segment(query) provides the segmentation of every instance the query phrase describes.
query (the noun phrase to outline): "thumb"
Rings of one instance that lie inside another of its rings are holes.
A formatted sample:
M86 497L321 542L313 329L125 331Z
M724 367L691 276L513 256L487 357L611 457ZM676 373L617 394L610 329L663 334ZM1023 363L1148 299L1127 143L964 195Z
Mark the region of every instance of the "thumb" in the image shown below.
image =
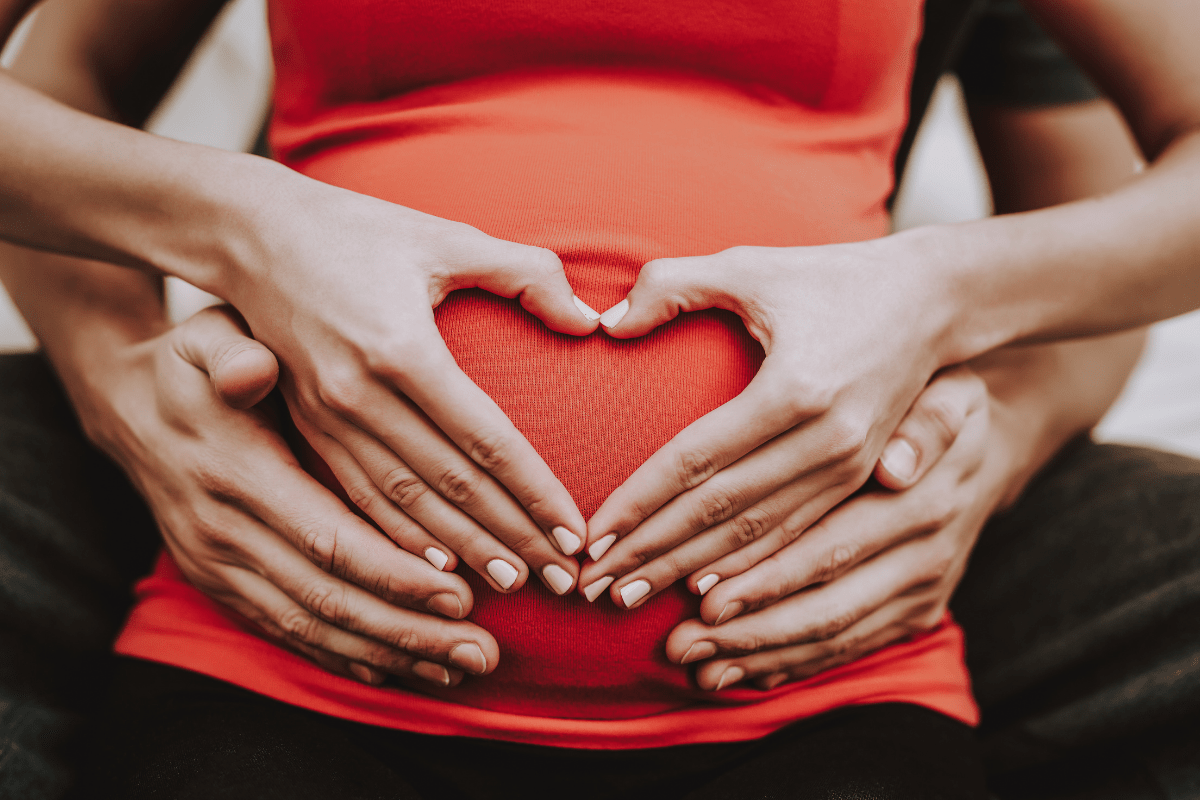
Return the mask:
M733 264L725 264L724 252L709 256L656 259L643 266L634 285L624 300L605 311L600 317L600 323L609 335L621 339L641 336L675 318L680 313L720 307L742 315L742 309L736 295Z
M574 293L566 277L561 260L554 252L547 249L493 239L496 244L484 267L473 275L460 277L459 281L505 297L518 297L523 308L538 318L550 329L560 333L583 336L594 332L598 326L599 315Z
M957 367L937 374L919 396L884 448L875 469L875 477L884 486L893 490L903 490L915 484L937 463L958 437L968 416L987 402L987 388L983 380L967 367Z
M230 407L238 409L248 408L260 402L275 386L279 371L278 363L273 353L260 343L249 337L244 321L231 306L224 305L204 309L184 322L176 328L176 350L183 359L208 375L217 395Z

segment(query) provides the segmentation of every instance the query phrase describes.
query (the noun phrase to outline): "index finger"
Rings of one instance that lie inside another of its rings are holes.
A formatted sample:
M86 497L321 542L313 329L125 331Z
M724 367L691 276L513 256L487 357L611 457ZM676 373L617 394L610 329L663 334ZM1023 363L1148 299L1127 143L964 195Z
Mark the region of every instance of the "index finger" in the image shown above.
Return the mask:
M657 451L608 497L588 522L588 553L597 561L616 540L626 535L676 496L705 482L718 472L774 437L820 414L822 408L804 402L799 393L792 391L782 369L768 355L760 371L741 394L692 423ZM829 447L823 444L814 455L813 468L830 461ZM797 465L797 472L807 471L803 465Z
M438 336L436 345L423 350L420 357L410 361L407 371L392 370L388 377L396 387L420 407L447 436L476 463L506 487L545 533L549 534L567 556L582 550L587 528L583 518L571 496L538 453L495 402L460 369Z

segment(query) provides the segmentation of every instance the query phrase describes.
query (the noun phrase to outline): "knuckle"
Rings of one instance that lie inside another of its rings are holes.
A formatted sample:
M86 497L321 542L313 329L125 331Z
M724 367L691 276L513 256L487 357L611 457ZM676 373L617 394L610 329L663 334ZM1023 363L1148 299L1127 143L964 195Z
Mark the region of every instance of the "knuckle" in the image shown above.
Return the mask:
M862 419L855 415L844 413L833 415L829 421L830 431L830 453L834 461L855 461L861 458L860 456L867 444L871 428L869 421Z
M321 405L342 416L353 416L363 405L362 378L345 370L328 371L316 388L317 399Z
M388 472L384 477L382 487L384 494L402 509L409 510L416 506L430 489L422 479L410 470L404 467L396 467Z
M239 538L229 525L217 521L210 516L204 515L196 518L193 524L193 530L198 539L207 547L218 553L232 554L240 551L241 545Z
M709 453L695 450L678 453L675 458L675 468L678 479L678 483L686 489L691 489L710 479L719 470L719 465L715 458Z
M702 530L713 527L727 520L735 514L741 503L742 497L739 491L730 487L718 486L698 489L695 511L696 521Z
M468 504L477 497L482 479L481 475L470 465L456 464L444 469L436 481L436 491L454 505L461 506Z
M734 517L727 526L727 543L734 550L759 539L768 531L769 521L765 513L754 509L750 509Z
M315 616L340 626L345 617L346 609L345 589L330 580L320 579L312 582L305 590L302 595L302 605Z
M939 394L926 402L923 409L923 413L929 423L934 434L944 446L949 446L955 440L962 428L967 414L967 408L959 399Z
M279 616L275 623L284 639L311 645L317 643L316 633L319 626L319 621L301 607L290 607Z
M675 284L675 267L672 259L656 259L645 264L640 271L638 277L638 283L642 284L645 288L656 294L670 289Z
M530 262L531 268L544 278L555 278L565 273L560 257L551 250L541 247L532 247L530 255Z
M499 435L488 434L477 437L471 444L469 451L471 459L489 473L493 473L509 462L511 454L508 442L505 438Z
M237 482L231 474L230 464L225 460L217 457L212 453L202 453L194 462L190 471L193 479L206 493L218 499L227 500L233 497L237 491Z
M420 632L411 627L403 627L393 633L391 640L395 647L400 650L411 653L419 653L424 652L425 646L425 641Z
M830 412L834 407L837 394L836 387L830 383L814 381L792 371L781 378L776 391L782 399L782 406L788 418L797 422Z
M817 563L813 575L813 583L826 583L839 577L858 561L859 548L855 545L847 542L839 542L829 549Z
M297 537L301 552L313 563L326 572L331 572L338 561L339 551L339 534L336 525L328 527L309 524L301 527L296 531Z

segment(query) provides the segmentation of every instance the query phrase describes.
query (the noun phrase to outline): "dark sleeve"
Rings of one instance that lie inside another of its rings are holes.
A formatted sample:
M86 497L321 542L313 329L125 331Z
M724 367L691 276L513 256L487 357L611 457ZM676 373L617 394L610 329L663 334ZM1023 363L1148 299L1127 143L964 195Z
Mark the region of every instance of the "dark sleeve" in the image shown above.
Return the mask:
M980 14L976 27L964 46L957 70L966 98L1004 105L1028 107L1067 104L1095 99L1101 96L1095 86L1026 12L1018 0L990 0Z

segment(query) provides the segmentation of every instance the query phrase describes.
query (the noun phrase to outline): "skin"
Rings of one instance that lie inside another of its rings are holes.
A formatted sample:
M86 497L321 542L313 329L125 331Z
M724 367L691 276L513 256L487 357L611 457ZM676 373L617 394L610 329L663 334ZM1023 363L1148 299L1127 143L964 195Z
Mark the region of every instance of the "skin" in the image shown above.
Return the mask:
M905 492L874 491L851 498L810 527L787 531L782 548L776 531L695 570L705 554L687 562L680 546L621 578L616 587L644 578L657 590L685 577L692 592L700 592L700 580L710 575L699 619L683 623L668 637L667 655L678 663L697 663L696 681L706 690L750 679L764 689L811 675L940 624L980 529L992 513L1012 503L1028 481L1065 442L1095 425L1118 395L1141 350L1145 335L1137 332L1044 345L1009 347L973 361L969 373L943 372L920 397L888 445L904 438L918 454L913 479L899 482L878 464L875 473L883 486ZM1140 154L1115 108L1105 100L1059 107L1026 109L976 104L969 109L991 185L997 214L1017 213L1110 192L1130 180L1141 167ZM736 517L713 530L717 533L740 527Z
M218 3L148 4L124 0L95 0L87 4L49 3L44 27L34 31L12 75L0 74L0 103L21 112L7 117L0 139L10 157L0 167L0 235L17 244L181 277L235 303L256 337L281 361L280 385L298 426L366 513L384 529L435 529L443 542L501 591L514 591L552 564L574 580L579 564L560 549L552 530L562 527L581 546L585 523L566 490L498 407L459 370L434 326L432 311L452 290L477 287L515 298L555 331L585 336L598 326L576 306L556 254L491 238L472 228L322 184L265 159L174 142L105 120L140 123L159 84L130 99L124 87L155 62L154 53L194 43L193 17L211 17ZM500 558L517 572L508 586L497 583L486 566ZM0 18L14 19L20 3L0 3Z
M440 356L427 363L403 363L407 354L433 344L425 305L397 323L393 307L358 308L364 297L411 297L424 290L433 306L451 289L477 285L522 298L528 308L565 333L587 333L596 325L571 307L568 287L545 252L491 240L455 225L318 185L258 160L157 140L71 112L6 79L0 84L6 105L28 111L0 128L0 142L18 155L0 173L3 187L45 186L36 199L5 191L0 233L23 244L178 275L233 301L284 365L284 388L303 428L347 485L376 485L353 494L389 534L402 526L387 512L413 494L389 497L398 469L417 473L428 487L463 486L461 451L477 457L529 508L542 509L534 527L487 476L472 471L466 485L485 487L462 498L461 547L485 539L493 549L508 541L535 567L553 563L577 569L550 546L544 533L557 522L582 532L536 455L523 450L483 397L470 420L446 417L454 391L425 395L423 377L459 373ZM748 320L765 343L782 342L775 356L787 356L787 340L846 326L866 334L846 337L849 350L810 364L781 357L735 411L774 411L761 419L794 428L797 417L819 418L802 439L803 458L792 477L825 470L803 490L817 501L805 512L814 520L863 482L895 426L936 369L1009 340L1061 334L1068 318L1076 333L1130 322L1111 313L1098 322L1084 303L1050 308L1029 293L1030 278L1005 282L998 296L1024 308L1023 314L975 314L960 324L953 314L987 305L989 293L966 291L968 271L956 256L971 252L970 268L987 263L991 244L1007 235L985 228L888 239L888 243L821 249L822 253L763 253L760 247L712 258L708 285L679 288L671 265L647 264L628 315L609 332L624 337L654 326L682 308L729 302L732 290L719 284L744 270L766 275L774 258L806 284L802 297L786 286L790 317ZM1099 211L1084 209L1102 223L1150 197L1170 235L1135 259L1144 275L1179 278L1172 259L1192 245L1178 200L1194 161L1189 106L1171 101L1193 65L1185 48L1167 49L1166 66L1141 79L1168 85L1161 103L1135 109L1179 125L1145 125L1149 138L1168 128L1175 136L1157 138L1167 156L1148 171L1140 194L1125 192ZM713 446L711 420L667 447L687 456L656 457L649 473L650 502L622 493L612 508L627 521L630 508L653 509L770 438L762 429ZM1029 268L1057 271L1100 255L1098 274L1120 285L1117 260L1077 242L1064 242L1053 222L1029 222ZM116 81L93 52L107 40L137 47L99 26L65 38L98 98ZM1145 6L1095 2L1077 8L1086 32L1120 30ZM371 576L354 573L356 559L332 557L346 543L307 546L311 561L349 584L371 589ZM309 617L337 625L353 615L346 604L295 588L283 593ZM817 306L860 295L864 284L879 287L854 316L828 321L802 312L804 302ZM96 439L120 450L123 415L110 407L88 426ZM336 285L317 262L336 264L345 258L366 266L354 286ZM1162 293L1163 300L1132 315L1135 323L1178 307L1185 292ZM440 441L450 463L409 464L402 458ZM429 509L404 509L428 530L446 530L446 520ZM488 536L472 520L508 505ZM508 459L487 459L497 435L518 455ZM1168 17L1158 29L1140 30L1138 47L1171 30ZM911 283L861 282L884 274L913 276ZM353 418L363 403L382 409L376 419ZM1160 4L1176 21L1193 10ZM413 423L402 436L390 426L398 417ZM96 145L119 156L96 164ZM463 558L479 570L486 556L509 549ZM969 249L938 244L965 235ZM395 269L396 252L407 253L408 270ZM271 272L274 264L288 264L286 282ZM889 388L873 397L864 387L874 382ZM898 310L886 306L898 297L914 300ZM114 405L81 397L81 408ZM372 442L354 438L355 429L371 431ZM749 318L755 309L743 299L735 301ZM445 271L446 263L469 266L465 272ZM1 7L11 21L20 3ZM801 386L788 383L797 375L811 376ZM896 364L915 364L917 372L896 370ZM354 240L338 250L338 233ZM320 310L304 298L322 297ZM894 269L897 258L915 269ZM82 194L77 176L89 175ZM413 250L413 240L435 246ZM440 439L444 430L459 451ZM673 464L692 466L680 476Z
M1114 98L1149 165L1143 173L1098 197L957 225L931 226L867 242L795 248L738 247L709 256L653 261L646 265L625 301L626 313L604 312L605 331L618 338L638 337L685 311L717 307L737 313L767 352L762 369L743 394L688 427L650 458L589 520L589 549L604 540L617 542L581 574L581 591L607 576L617 577L607 590L619 606L633 570L685 543L713 558L735 545L775 533L776 548L814 523L863 484L904 412L938 369L965 362L1006 344L1099 334L1188 310L1196 305L1200 276L1191 266L1200 261L1196 204L1189 199L1200 176L1200 62L1184 31L1200 26L1200 7L1188 2L1134 3L1123 0L1029 4ZM727 531L707 535L729 520Z

